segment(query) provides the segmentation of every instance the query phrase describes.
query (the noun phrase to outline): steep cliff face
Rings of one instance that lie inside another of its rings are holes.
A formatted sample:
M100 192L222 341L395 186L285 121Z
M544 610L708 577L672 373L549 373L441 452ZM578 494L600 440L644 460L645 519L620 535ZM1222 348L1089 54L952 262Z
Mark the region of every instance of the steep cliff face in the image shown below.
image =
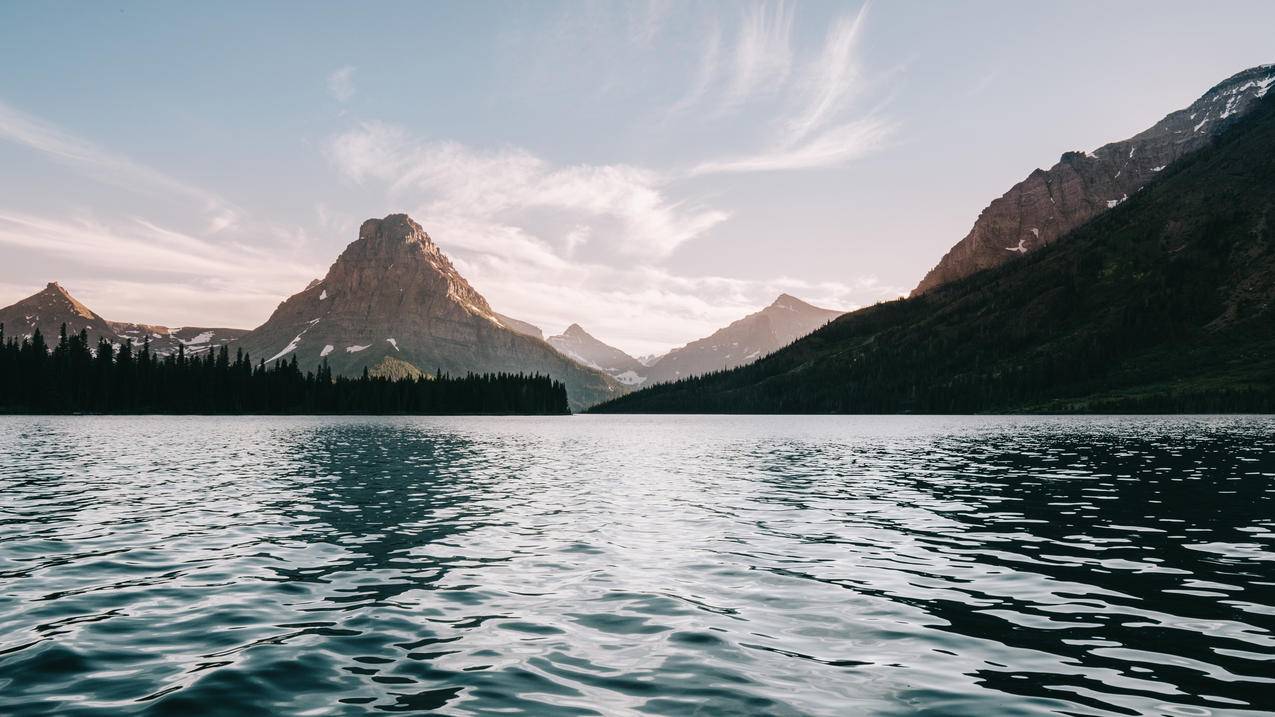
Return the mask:
M421 226L404 214L365 221L356 240L345 249L323 278L282 303L265 323L236 342L255 359L290 360L295 356L302 369L311 369L326 360L336 374L356 375L392 356L427 373L515 372L547 374L565 383L572 405L577 409L620 394L621 387L604 373L576 364L539 339L507 327L482 296L465 280Z
M1179 158L1204 146L1248 112L1275 85L1275 64L1242 71L1209 90L1188 108L1171 113L1154 126L1126 140L1107 144L1092 152L1066 152L1050 170L1036 170L983 210L969 234L950 250L912 292L913 297L941 285L1008 262L1052 242L1092 218L1122 203Z
M601 370L627 386L638 386L645 382L646 366L630 355L595 338L578 324L573 324L561 334L549 337L547 342L560 352L579 363Z
M842 312L814 306L787 294L781 294L771 305L732 323L709 336L671 351L646 369L646 385L675 380L744 365L783 347L840 316Z

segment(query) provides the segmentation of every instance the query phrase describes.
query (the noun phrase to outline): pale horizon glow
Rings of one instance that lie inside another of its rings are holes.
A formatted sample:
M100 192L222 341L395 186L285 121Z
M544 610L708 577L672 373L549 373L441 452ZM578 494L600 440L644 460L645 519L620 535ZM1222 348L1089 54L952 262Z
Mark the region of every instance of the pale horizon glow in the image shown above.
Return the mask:
M622 4L558 3L479 5L386 2L369 6L149 5L82 6L59 2L0 5L0 62L17 71L0 74L0 301L5 306L56 280L107 319L152 324L252 328L329 266L366 219L403 211L413 216L497 311L557 334L573 323L633 355L659 353L702 337L788 293L816 305L848 310L905 294L969 228L981 208L1038 167L1049 167L1063 153L1129 137L1241 69L1275 61L1265 29L1275 24L1275 4L1237 1L1224 14L1186 2L1072 3L1055 8L1003 1L945 7L923 2L699 2L672 5L654 1Z

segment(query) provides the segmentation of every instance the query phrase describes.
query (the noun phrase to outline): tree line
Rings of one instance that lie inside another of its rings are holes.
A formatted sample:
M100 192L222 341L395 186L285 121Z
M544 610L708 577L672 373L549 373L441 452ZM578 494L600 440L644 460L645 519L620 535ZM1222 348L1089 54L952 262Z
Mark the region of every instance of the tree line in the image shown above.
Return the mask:
M468 374L459 378L444 374L394 379L370 375L366 368L358 379L333 375L326 362L313 371L301 372L296 359L254 363L240 348L232 358L228 346L192 355L183 348L164 357L150 350L149 339L138 349L130 340L116 346L102 337L93 348L85 330L69 335L63 323L56 345L50 347L38 328L29 337L7 338L0 323L0 413L187 414L391 414L424 415L487 414L569 414L565 384L546 376L502 373Z

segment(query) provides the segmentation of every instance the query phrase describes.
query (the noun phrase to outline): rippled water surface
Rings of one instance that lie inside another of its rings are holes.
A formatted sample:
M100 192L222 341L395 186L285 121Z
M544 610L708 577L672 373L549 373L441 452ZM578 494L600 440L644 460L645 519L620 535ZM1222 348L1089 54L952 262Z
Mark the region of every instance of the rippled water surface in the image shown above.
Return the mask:
M0 417L0 714L347 714L432 710L455 714L771 714L775 715L1270 714L1275 703L1275 422L1265 418L577 417L550 418L359 419L307 418Z

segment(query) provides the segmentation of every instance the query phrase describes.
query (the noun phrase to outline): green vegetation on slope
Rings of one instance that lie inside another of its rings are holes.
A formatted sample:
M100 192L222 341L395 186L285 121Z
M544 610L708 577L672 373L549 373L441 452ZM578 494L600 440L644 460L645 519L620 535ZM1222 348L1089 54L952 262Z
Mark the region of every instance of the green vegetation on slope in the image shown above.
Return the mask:
M775 354L746 367L644 389L592 409L599 412L849 413L1039 411L1082 412L1274 411L1275 403L1275 246L1275 98L1275 93L1212 145L1180 160L1140 192L1054 244L997 269L983 272L916 298L885 303L849 314Z
M425 378L432 378L411 363L388 355L367 371L371 378L382 378L394 381L408 379L413 380Z

